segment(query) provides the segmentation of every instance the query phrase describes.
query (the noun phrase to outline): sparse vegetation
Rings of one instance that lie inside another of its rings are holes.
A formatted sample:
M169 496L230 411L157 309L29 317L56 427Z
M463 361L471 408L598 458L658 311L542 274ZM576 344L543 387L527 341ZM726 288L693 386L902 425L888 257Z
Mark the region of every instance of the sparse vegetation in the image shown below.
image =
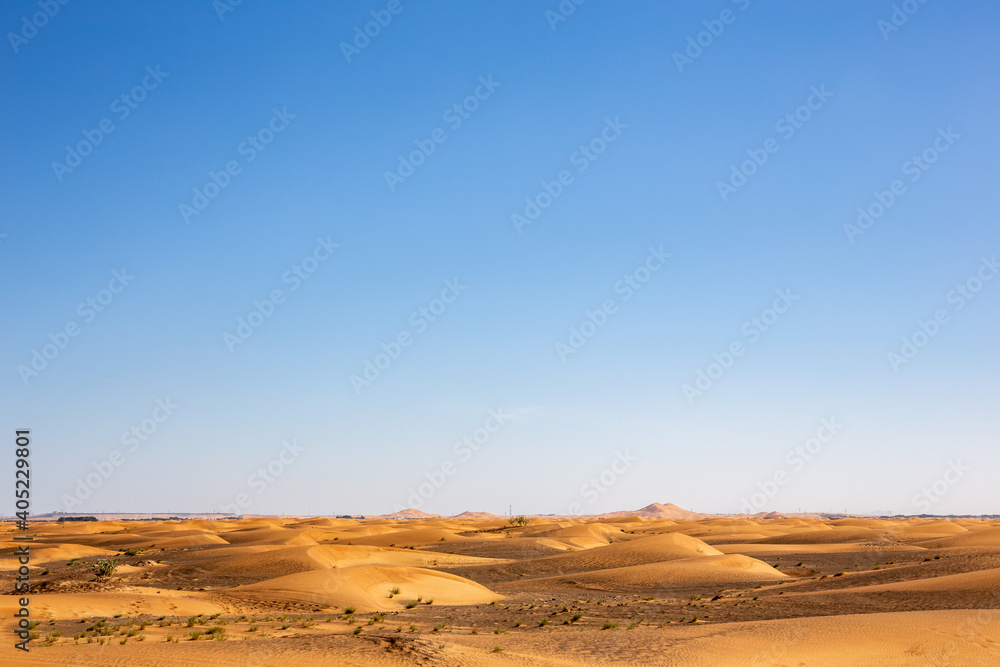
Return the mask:
M96 575L98 579L110 578L118 568L119 564L118 560L115 558L103 558L103 557L96 560L88 566L88 569Z

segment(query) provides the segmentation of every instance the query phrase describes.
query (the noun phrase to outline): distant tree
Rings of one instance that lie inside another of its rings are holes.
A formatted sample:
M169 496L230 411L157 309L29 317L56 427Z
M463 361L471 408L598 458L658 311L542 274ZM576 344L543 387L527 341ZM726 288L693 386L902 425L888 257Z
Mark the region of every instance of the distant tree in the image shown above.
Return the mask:
M521 526L528 525L529 521L527 517L523 515L517 515L509 518L509 524L516 526Z

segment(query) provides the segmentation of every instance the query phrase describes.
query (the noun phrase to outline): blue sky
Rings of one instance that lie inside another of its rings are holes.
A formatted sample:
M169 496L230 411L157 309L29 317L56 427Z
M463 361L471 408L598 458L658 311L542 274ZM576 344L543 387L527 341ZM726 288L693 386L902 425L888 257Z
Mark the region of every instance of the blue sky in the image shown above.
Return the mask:
M45 18L37 1L4 4L2 178L3 372L0 377L5 429L31 428L34 510L215 512L227 504L252 513L381 513L411 505L430 512L596 513L666 501L704 512L827 510L962 513L995 513L999 281L987 280L1000 247L995 190L998 18L995 3L909 3L895 15L892 2L563 3L559 3L305 2L291 6L247 0L227 12L207 1L95 7L72 2ZM850 231L860 208L874 211L893 198L867 229Z

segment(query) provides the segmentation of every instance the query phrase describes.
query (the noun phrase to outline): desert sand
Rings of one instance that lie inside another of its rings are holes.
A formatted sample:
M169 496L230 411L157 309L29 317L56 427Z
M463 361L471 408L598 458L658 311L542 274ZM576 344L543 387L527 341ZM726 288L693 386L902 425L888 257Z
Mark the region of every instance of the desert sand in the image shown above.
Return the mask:
M28 654L14 649L15 636L7 631L0 653L3 665L307 665L872 665L1000 665L1000 521L972 519L828 519L803 517L708 517L662 504L648 511L570 518L535 517L523 526L511 526L503 517L471 512L455 517L348 519L273 519L34 523L31 566L33 638ZM6 522L0 534L1 613L9 630L16 609L14 525ZM114 558L119 565L111 577L98 577L90 566L103 558Z

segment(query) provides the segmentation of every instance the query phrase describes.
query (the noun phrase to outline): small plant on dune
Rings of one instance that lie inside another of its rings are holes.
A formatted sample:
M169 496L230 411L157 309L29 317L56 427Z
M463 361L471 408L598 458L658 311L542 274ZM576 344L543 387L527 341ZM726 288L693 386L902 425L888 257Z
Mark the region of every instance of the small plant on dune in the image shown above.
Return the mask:
M493 631L494 634L498 634L498 635L504 632L506 632L507 631L499 627L495 627Z
M425 602L426 605L431 605L433 604L433 600L431 597L429 600L428 598Z
M418 602L414 601L410 601L405 604L406 609L411 609L417 606Z
M99 558L93 563L89 565L88 569L93 572L94 572L98 579L107 578L111 577L116 570L119 564L117 558Z
M255 625L251 625L247 630L247 631L252 633L258 631L258 626Z
M511 525L516 526L523 526L528 525L529 521L527 517L523 515L517 515L509 518L508 521Z
M362 632L362 628L359 626L354 629L353 634L357 635L361 633Z
M410 632L419 632L418 628L414 624L410 624L409 628Z
M388 598L392 598L396 595L400 595L400 588L397 586L395 586L390 589Z
M446 626L446 624L442 622L438 622L440 623L435 624L433 628L434 633L444 629Z
M356 608L352 606L349 606L344 609L344 613L350 615L348 614L352 614L356 612Z
M604 630L614 630L618 628L617 623L610 621L605 621L601 629Z
M549 622L549 618L548 617L544 617L538 621L538 626L541 627L545 625Z
M570 622L575 622L581 619L583 614L579 613L574 613L570 620L572 621Z
M629 623L626 627L630 630L634 629L639 626L639 622L631 622L633 623Z
M196 630L195 630L188 633L191 638L191 640L196 640L201 636L201 632Z
M286 622L283 622L280 627L281 630L287 630L290 626L290 624Z
M522 622L520 621L515 621L513 628L514 627L518 627L522 626Z
M503 652L503 648L502 650L499 646L495 646L492 651L492 652L496 653L500 653Z

